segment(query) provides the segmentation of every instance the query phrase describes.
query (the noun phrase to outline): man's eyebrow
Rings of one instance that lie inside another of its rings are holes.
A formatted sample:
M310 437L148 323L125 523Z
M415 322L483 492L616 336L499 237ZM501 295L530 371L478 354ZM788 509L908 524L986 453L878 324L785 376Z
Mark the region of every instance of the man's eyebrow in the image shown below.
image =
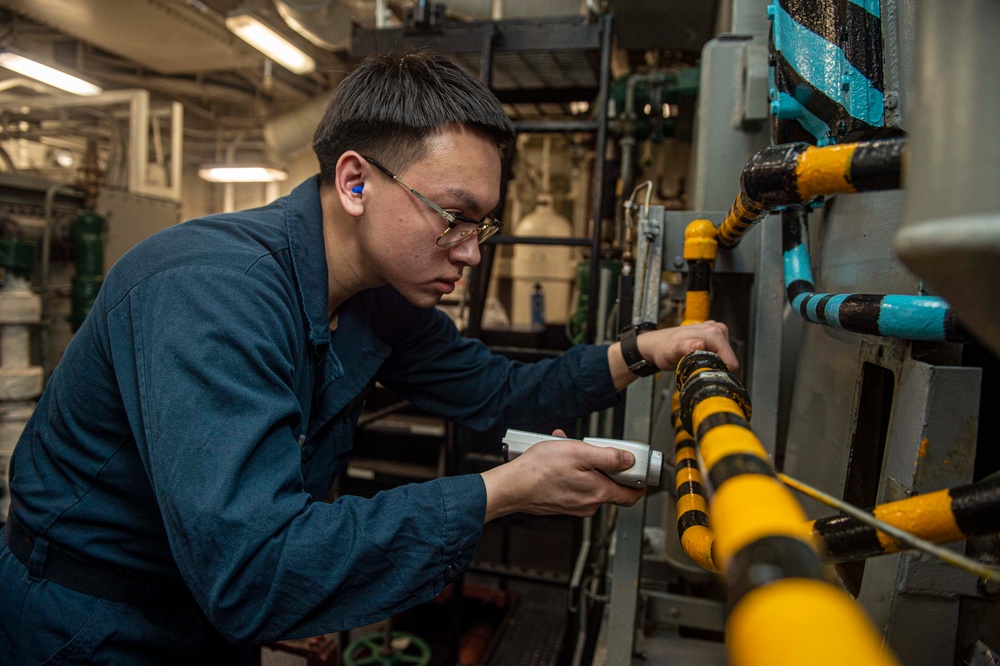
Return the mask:
M470 211L483 211L487 213L491 212L496 208L487 209L485 204L468 190L460 187L451 187L446 189L446 195L460 202L463 206L463 210Z

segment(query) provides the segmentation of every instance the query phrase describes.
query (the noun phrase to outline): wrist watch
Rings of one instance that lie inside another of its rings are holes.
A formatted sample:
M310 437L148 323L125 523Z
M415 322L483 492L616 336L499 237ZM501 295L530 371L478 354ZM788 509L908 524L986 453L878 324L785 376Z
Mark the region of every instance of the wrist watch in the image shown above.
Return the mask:
M629 370L634 374L640 377L652 375L660 370L656 365L646 360L639 351L637 341L637 336L644 332L656 329L656 324L647 321L628 325L618 336L623 356Z

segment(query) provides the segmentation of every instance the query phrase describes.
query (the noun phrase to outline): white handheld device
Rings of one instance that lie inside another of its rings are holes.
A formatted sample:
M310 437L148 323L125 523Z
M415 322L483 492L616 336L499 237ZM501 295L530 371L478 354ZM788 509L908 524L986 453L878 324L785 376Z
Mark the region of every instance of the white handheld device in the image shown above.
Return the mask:
M655 487L659 486L663 457L662 452L652 449L649 445L634 441L603 438L587 438L581 440L585 443L596 446L621 449L633 453L635 463L627 470L605 473L620 484L634 488ZM508 461L523 453L534 444L543 441L569 439L568 438L511 429L508 429L503 439L505 460Z

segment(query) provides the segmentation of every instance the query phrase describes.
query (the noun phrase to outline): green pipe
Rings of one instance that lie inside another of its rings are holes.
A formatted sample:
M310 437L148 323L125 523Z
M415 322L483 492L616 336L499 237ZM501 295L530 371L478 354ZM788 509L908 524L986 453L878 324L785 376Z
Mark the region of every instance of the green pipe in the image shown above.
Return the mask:
M105 219L91 210L85 210L77 217L72 226L71 235L74 243L76 263L76 274L72 281L71 294L71 324L74 331L79 329L91 308L103 281L104 273L104 239Z

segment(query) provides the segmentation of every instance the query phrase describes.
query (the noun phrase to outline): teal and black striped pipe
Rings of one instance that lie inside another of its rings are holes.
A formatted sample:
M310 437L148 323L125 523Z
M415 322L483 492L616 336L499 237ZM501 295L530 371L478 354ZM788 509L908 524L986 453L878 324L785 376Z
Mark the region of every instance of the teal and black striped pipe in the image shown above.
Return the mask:
M884 86L882 29L879 0L773 0L767 9L772 22L771 59L773 138L775 144L801 140L819 145L874 136L886 125L886 109L894 109L891 94L887 97Z
M968 537L1000 533L1000 477L987 481L919 495L874 507L870 512L877 518L932 543L946 543L961 540ZM825 549L829 559L838 562L851 561L905 550L907 546L898 542L890 536L849 516L840 515L815 521L812 528L814 537Z
M749 159L741 175L741 190L718 231L717 240L721 248L734 248L750 228L771 211L808 202L818 197L838 194L899 189L901 168L906 141L903 137L821 147L817 147L804 143L794 143L770 146L759 151Z
M828 325L848 332L923 341L945 341L966 342L970 339L946 301L936 297L911 295L833 294L815 292L808 249L802 238L802 211L796 207L782 212L784 278L787 297L793 311L812 323Z

